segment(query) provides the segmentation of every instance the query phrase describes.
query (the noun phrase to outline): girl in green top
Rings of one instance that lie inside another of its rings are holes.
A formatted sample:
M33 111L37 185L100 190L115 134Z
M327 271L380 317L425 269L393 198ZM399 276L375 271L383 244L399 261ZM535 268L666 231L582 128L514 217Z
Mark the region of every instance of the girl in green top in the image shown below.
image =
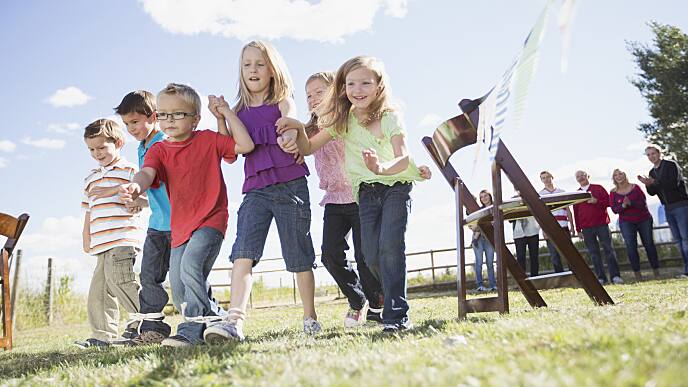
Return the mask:
M317 107L318 126L325 129L309 139L301 122L287 117L280 118L277 122L278 133L291 129L298 129L297 145L302 156L311 154L333 139L342 138L345 144L345 167L352 186L354 197L359 203L363 255L372 272L381 282L385 296L383 312L384 331L393 333L410 327L406 292L405 234L412 182L430 178L430 169L425 166L417 167L410 158L405 143L405 132L399 117L388 104L387 79L382 62L375 58L360 56L346 61L337 71L334 81L322 103Z

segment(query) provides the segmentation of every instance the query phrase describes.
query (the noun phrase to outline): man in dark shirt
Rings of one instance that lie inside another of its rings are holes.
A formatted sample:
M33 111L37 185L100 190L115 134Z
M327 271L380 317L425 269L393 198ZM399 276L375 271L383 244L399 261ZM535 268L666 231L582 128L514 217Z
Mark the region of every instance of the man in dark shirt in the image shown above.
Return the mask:
M648 194L657 195L664 206L666 215L672 234L678 245L684 260L684 273L680 276L688 279L688 193L681 168L675 161L663 159L660 147L653 144L644 149L648 159L653 165L648 176L638 176L639 180L645 184Z

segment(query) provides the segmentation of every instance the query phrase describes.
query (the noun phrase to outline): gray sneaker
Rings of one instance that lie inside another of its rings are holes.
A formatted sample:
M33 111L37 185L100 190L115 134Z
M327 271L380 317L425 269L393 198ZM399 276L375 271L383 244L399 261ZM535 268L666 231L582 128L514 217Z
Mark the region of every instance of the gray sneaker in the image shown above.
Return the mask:
M623 279L619 276L616 276L612 278L612 283L617 285L624 284L624 283Z
M206 328L204 332L204 340L209 344L220 344L229 340L243 341L245 338L242 327L233 322L227 321L221 321Z
M316 320L311 317L306 317L303 321L303 327L304 333L308 334L309 335L314 335L318 333L322 330L321 324Z
M149 331L145 331L130 340L131 344L135 346L157 344L161 344L166 338L166 336L156 331L151 330Z
M192 347L194 344L190 342L187 338L181 335L176 335L164 339L161 343L162 346L171 347Z

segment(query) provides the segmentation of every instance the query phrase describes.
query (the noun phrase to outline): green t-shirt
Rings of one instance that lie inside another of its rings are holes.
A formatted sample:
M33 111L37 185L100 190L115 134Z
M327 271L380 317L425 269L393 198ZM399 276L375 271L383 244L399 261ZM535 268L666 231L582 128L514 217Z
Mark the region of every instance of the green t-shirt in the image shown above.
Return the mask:
M409 165L406 170L397 174L385 176L375 174L367 168L363 160L362 153L363 149L374 149L377 153L380 163L385 163L395 158L391 138L396 135L406 135L400 117L394 112L384 112L381 121L381 130L384 138L377 138L366 128L362 126L352 112L349 112L348 131L340 136L332 127L325 129L333 138L342 137L345 144L345 168L352 186L354 198L358 203L358 191L361 183L380 183L391 186L397 182L407 183L422 180L418 168L409 156Z

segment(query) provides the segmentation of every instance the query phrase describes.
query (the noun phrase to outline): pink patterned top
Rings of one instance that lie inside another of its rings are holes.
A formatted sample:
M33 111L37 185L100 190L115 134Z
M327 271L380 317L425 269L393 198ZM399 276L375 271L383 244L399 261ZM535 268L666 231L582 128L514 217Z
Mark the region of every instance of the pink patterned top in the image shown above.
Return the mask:
M352 189L345 170L345 161L344 142L340 137L332 140L320 149L314 153L315 163L315 167L320 180L319 188L325 191L325 195L319 204L324 207L327 204L347 204L355 202Z

